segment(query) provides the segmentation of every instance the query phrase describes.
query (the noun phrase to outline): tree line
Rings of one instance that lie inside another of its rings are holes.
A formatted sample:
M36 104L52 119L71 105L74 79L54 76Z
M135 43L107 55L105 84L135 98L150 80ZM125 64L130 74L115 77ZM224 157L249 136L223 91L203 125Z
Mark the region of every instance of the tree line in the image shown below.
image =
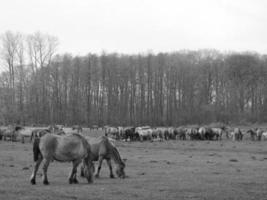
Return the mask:
M54 123L71 125L76 124L89 125L119 125L126 126L130 125L175 126L186 124L205 124L213 122L222 122L226 123L237 122L241 123L250 122L267 122L267 56L249 52L238 53L234 52L222 53L216 50L180 51L169 53L151 53L131 55L104 52L100 55L91 53L85 56L73 56L69 54L57 54L58 41L56 37L38 32L26 36L19 33L7 32L1 35L1 64L0 68L5 69L0 75L0 123L43 124L49 124Z

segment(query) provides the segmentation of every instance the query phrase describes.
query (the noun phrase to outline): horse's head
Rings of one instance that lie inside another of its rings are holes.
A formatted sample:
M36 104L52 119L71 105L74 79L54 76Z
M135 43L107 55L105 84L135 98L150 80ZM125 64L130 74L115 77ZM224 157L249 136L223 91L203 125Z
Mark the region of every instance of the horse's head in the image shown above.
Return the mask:
M17 131L24 129L24 127L20 126L16 126L15 125L14 130Z
M123 160L125 161L123 161L118 165L117 166L116 173L119 178L125 178L126 177L125 172L124 170L126 165L125 166L126 159Z

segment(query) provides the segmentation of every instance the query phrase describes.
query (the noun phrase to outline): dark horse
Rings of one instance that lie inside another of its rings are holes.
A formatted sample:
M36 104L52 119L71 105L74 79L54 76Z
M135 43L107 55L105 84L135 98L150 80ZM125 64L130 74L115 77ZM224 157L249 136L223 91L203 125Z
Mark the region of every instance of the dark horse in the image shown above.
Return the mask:
M32 184L36 184L36 174L41 163L44 159L43 170L43 184L49 184L47 177L47 170L50 162L54 160L62 162L72 162L73 166L69 178L69 182L70 184L74 183L78 183L76 175L77 175L77 168L80 163L83 162L84 169L86 177L90 184L93 180L93 169L92 154L90 145L85 138L78 134L72 134L64 136L61 136L49 134L46 134L40 138L35 138L33 145L33 151L35 164L33 172L30 180Z
M114 178L114 175L112 170L111 159L113 159L117 166L116 172L117 176L121 178L125 178L125 171L124 173L125 164L120 155L116 147L109 140L106 136L102 136L98 138L88 138L89 142L91 146L91 150L93 155L93 161L98 161L98 165L97 172L95 176L96 177L98 178L100 172L103 159L105 159L106 160L110 170L110 178ZM82 165L81 172L81 176L85 175L84 174L83 171L83 167Z

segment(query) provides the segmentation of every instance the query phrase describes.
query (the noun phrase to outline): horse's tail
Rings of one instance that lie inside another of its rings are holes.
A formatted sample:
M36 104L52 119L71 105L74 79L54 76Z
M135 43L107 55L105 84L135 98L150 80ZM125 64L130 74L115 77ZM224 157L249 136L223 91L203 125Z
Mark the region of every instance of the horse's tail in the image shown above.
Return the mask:
M40 139L41 138L34 138L33 147L33 160L36 162L38 159L39 155L41 155L41 152L39 147Z
M34 131L32 131L31 134L30 141L32 141L34 137Z

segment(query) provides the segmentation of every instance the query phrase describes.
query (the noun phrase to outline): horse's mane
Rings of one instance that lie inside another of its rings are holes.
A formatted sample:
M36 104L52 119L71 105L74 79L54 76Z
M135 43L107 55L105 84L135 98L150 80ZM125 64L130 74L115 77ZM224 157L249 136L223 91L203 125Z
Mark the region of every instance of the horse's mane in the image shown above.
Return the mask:
M71 133L70 135L76 136L77 137L83 140L86 140L87 141L85 137L77 133Z
M110 141L108 137L104 136L102 136L101 139L103 139L103 140L109 148L112 153L112 154L114 161L121 165L125 166L124 162L122 160L119 152L116 146Z
M111 145L113 146L112 150L114 155L114 160L115 160L120 164L124 166L125 166L125 164L122 160L118 150L115 146Z

